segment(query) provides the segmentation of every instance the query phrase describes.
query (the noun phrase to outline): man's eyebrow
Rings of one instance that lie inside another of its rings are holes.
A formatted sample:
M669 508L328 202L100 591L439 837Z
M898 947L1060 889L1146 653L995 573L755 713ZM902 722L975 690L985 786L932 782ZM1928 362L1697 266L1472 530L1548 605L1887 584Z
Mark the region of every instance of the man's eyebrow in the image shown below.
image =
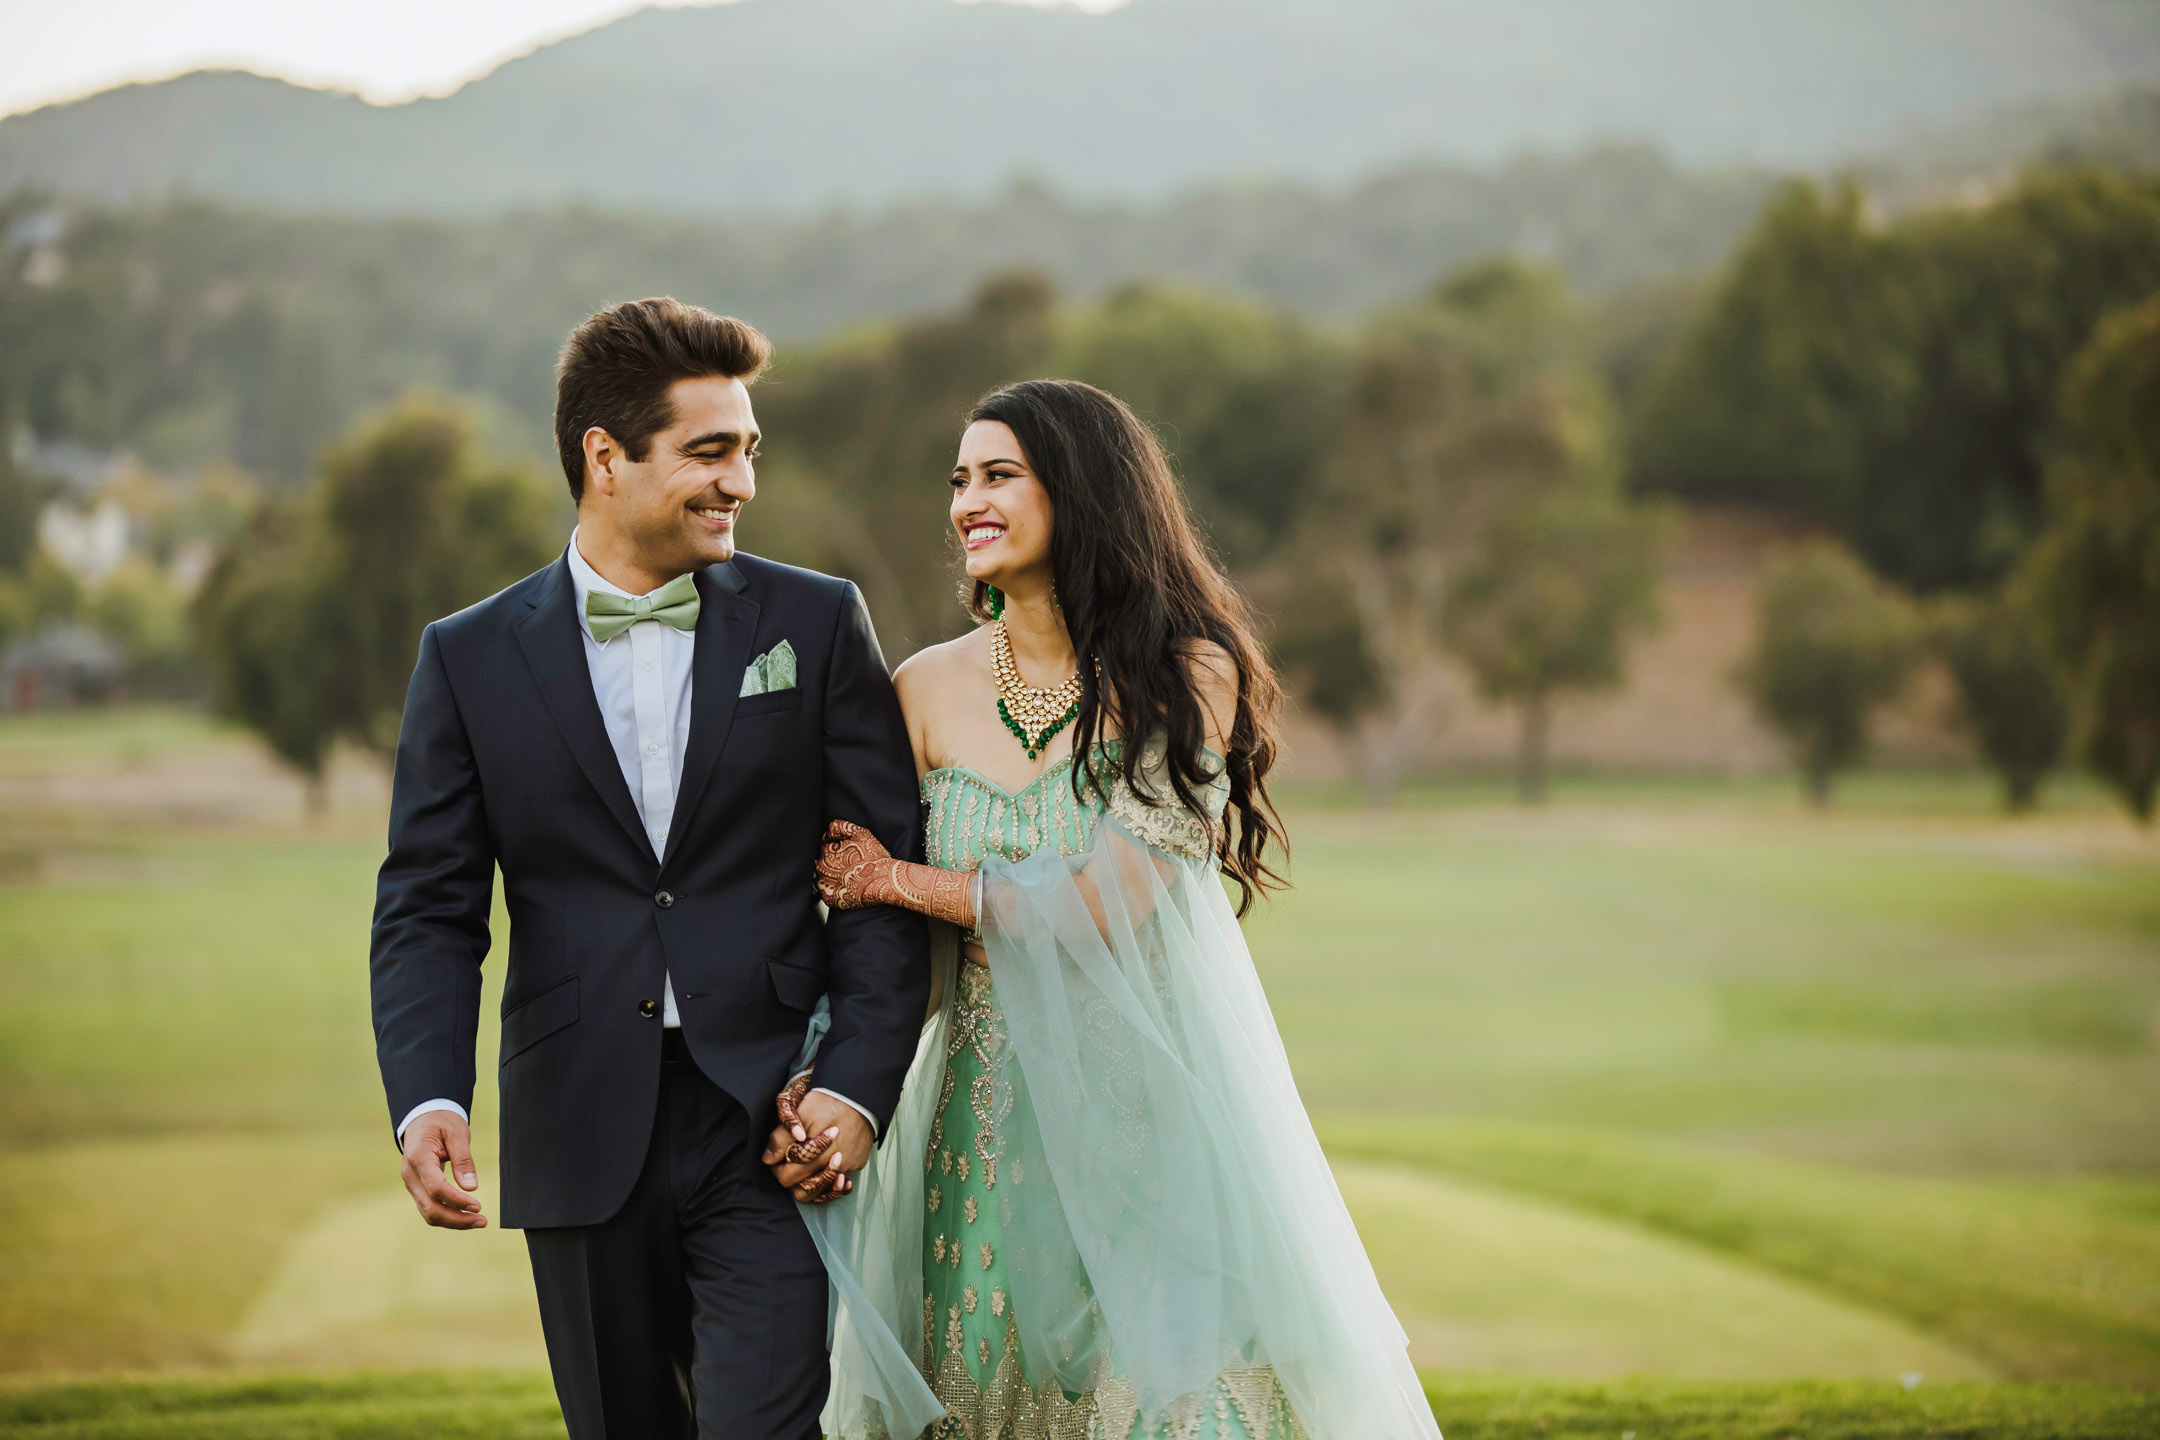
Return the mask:
M728 430L712 432L685 440L680 447L683 451L747 444L754 447L762 438L760 432L750 431L746 441L742 432Z

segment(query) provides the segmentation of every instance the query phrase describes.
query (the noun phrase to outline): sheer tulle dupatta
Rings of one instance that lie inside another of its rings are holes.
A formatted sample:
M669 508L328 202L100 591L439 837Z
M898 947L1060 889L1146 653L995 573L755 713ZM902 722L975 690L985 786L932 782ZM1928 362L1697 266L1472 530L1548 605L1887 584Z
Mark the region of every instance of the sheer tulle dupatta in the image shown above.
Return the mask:
M826 1265L831 1284L828 1338L832 1353L832 1386L822 1420L824 1431L836 1440L912 1440L947 1413L917 1369L922 1351L924 1154L942 1083L958 959L957 933L949 925L933 924L933 1003L895 1115L871 1164L860 1174L854 1194L834 1203L797 1206ZM802 1064L815 1054L816 1027Z
M1406 1353L1406 1338L1381 1292L1305 1113L1241 932L1211 864L1150 850L1114 815L1107 815L1085 855L986 863L982 931L1017 1062L1036 1126L1011 1129L1018 1154L1007 1243L1015 1246L1015 1307L1031 1372L1079 1391L1100 1382L1104 1347L1145 1415L1161 1414L1224 1371L1270 1364L1312 1440L1436 1440L1439 1434ZM1027 1293L1029 1274L1056 1275L1050 1260L1060 1246L1078 1249L1094 1301L1077 1322L1072 1297ZM1048 1172L1053 1204L1037 1191L1036 1164Z
M1085 854L985 862L981 927L1018 1069L996 1200L1011 1256L1014 1314L1030 1379L1076 1392L1116 1388L1146 1417L1169 1416L1228 1372L1270 1365L1311 1440L1438 1440L1439 1434L1406 1353L1406 1339L1380 1289L1309 1124L1241 933L1211 864L1151 849L1115 816L1102 817ZM957 958L952 933L939 927L941 994L887 1141L853 1197L803 1211L834 1278L834 1391L824 1419L828 1433L854 1440L912 1437L943 1413L914 1365L922 1350L923 1156L941 1085Z

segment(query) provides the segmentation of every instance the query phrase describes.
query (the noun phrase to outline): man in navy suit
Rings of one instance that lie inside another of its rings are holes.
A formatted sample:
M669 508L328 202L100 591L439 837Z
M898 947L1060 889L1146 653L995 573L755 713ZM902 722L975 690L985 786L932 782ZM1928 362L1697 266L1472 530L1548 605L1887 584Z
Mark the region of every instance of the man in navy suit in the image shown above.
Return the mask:
M554 1378L573 1440L692 1436L815 1438L826 1389L826 1278L794 1202L843 1195L895 1106L926 1007L929 967L923 922L894 908L819 915L812 876L822 833L834 816L866 823L897 856L919 853L919 805L904 723L861 597L851 583L737 553L734 533L753 485L758 434L748 388L770 355L766 339L745 323L662 298L597 313L570 336L559 366L555 435L579 524L556 563L424 632L403 718L370 950L376 1045L408 1189L429 1224L466 1230L486 1226L467 1128L494 874L499 868L510 924L500 1041L501 1223L526 1230ZM781 1090L822 999L831 1019L801 1116L824 1150L811 1161L770 1171L760 1161Z

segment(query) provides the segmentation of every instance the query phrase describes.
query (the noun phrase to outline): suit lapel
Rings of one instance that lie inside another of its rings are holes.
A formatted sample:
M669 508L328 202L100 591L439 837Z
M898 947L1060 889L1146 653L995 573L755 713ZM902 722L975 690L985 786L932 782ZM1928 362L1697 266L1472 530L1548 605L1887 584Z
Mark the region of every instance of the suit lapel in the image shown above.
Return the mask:
M723 749L735 711L761 607L743 596L745 581L732 562L697 573L695 580L701 602L692 667L692 715L680 783L662 868L675 856Z
M604 803L645 855L651 849L605 728L587 664L568 563L566 557L557 562L529 611L512 627L550 715L577 762Z

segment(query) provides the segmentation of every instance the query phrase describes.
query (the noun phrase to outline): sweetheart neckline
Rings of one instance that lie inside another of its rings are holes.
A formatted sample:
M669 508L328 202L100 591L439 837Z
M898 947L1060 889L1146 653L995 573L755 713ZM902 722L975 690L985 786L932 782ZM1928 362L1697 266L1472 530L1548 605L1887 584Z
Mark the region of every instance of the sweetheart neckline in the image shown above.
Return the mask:
M932 778L941 774L954 774L970 778L1007 801L1015 800L1031 791L1062 769L1071 765L1077 756L1077 751L1069 750L1017 790L1010 790L981 772L967 766L953 765L935 767L924 773L920 786L927 788ZM1093 749L1100 751L1123 742L1113 737L1094 742Z

